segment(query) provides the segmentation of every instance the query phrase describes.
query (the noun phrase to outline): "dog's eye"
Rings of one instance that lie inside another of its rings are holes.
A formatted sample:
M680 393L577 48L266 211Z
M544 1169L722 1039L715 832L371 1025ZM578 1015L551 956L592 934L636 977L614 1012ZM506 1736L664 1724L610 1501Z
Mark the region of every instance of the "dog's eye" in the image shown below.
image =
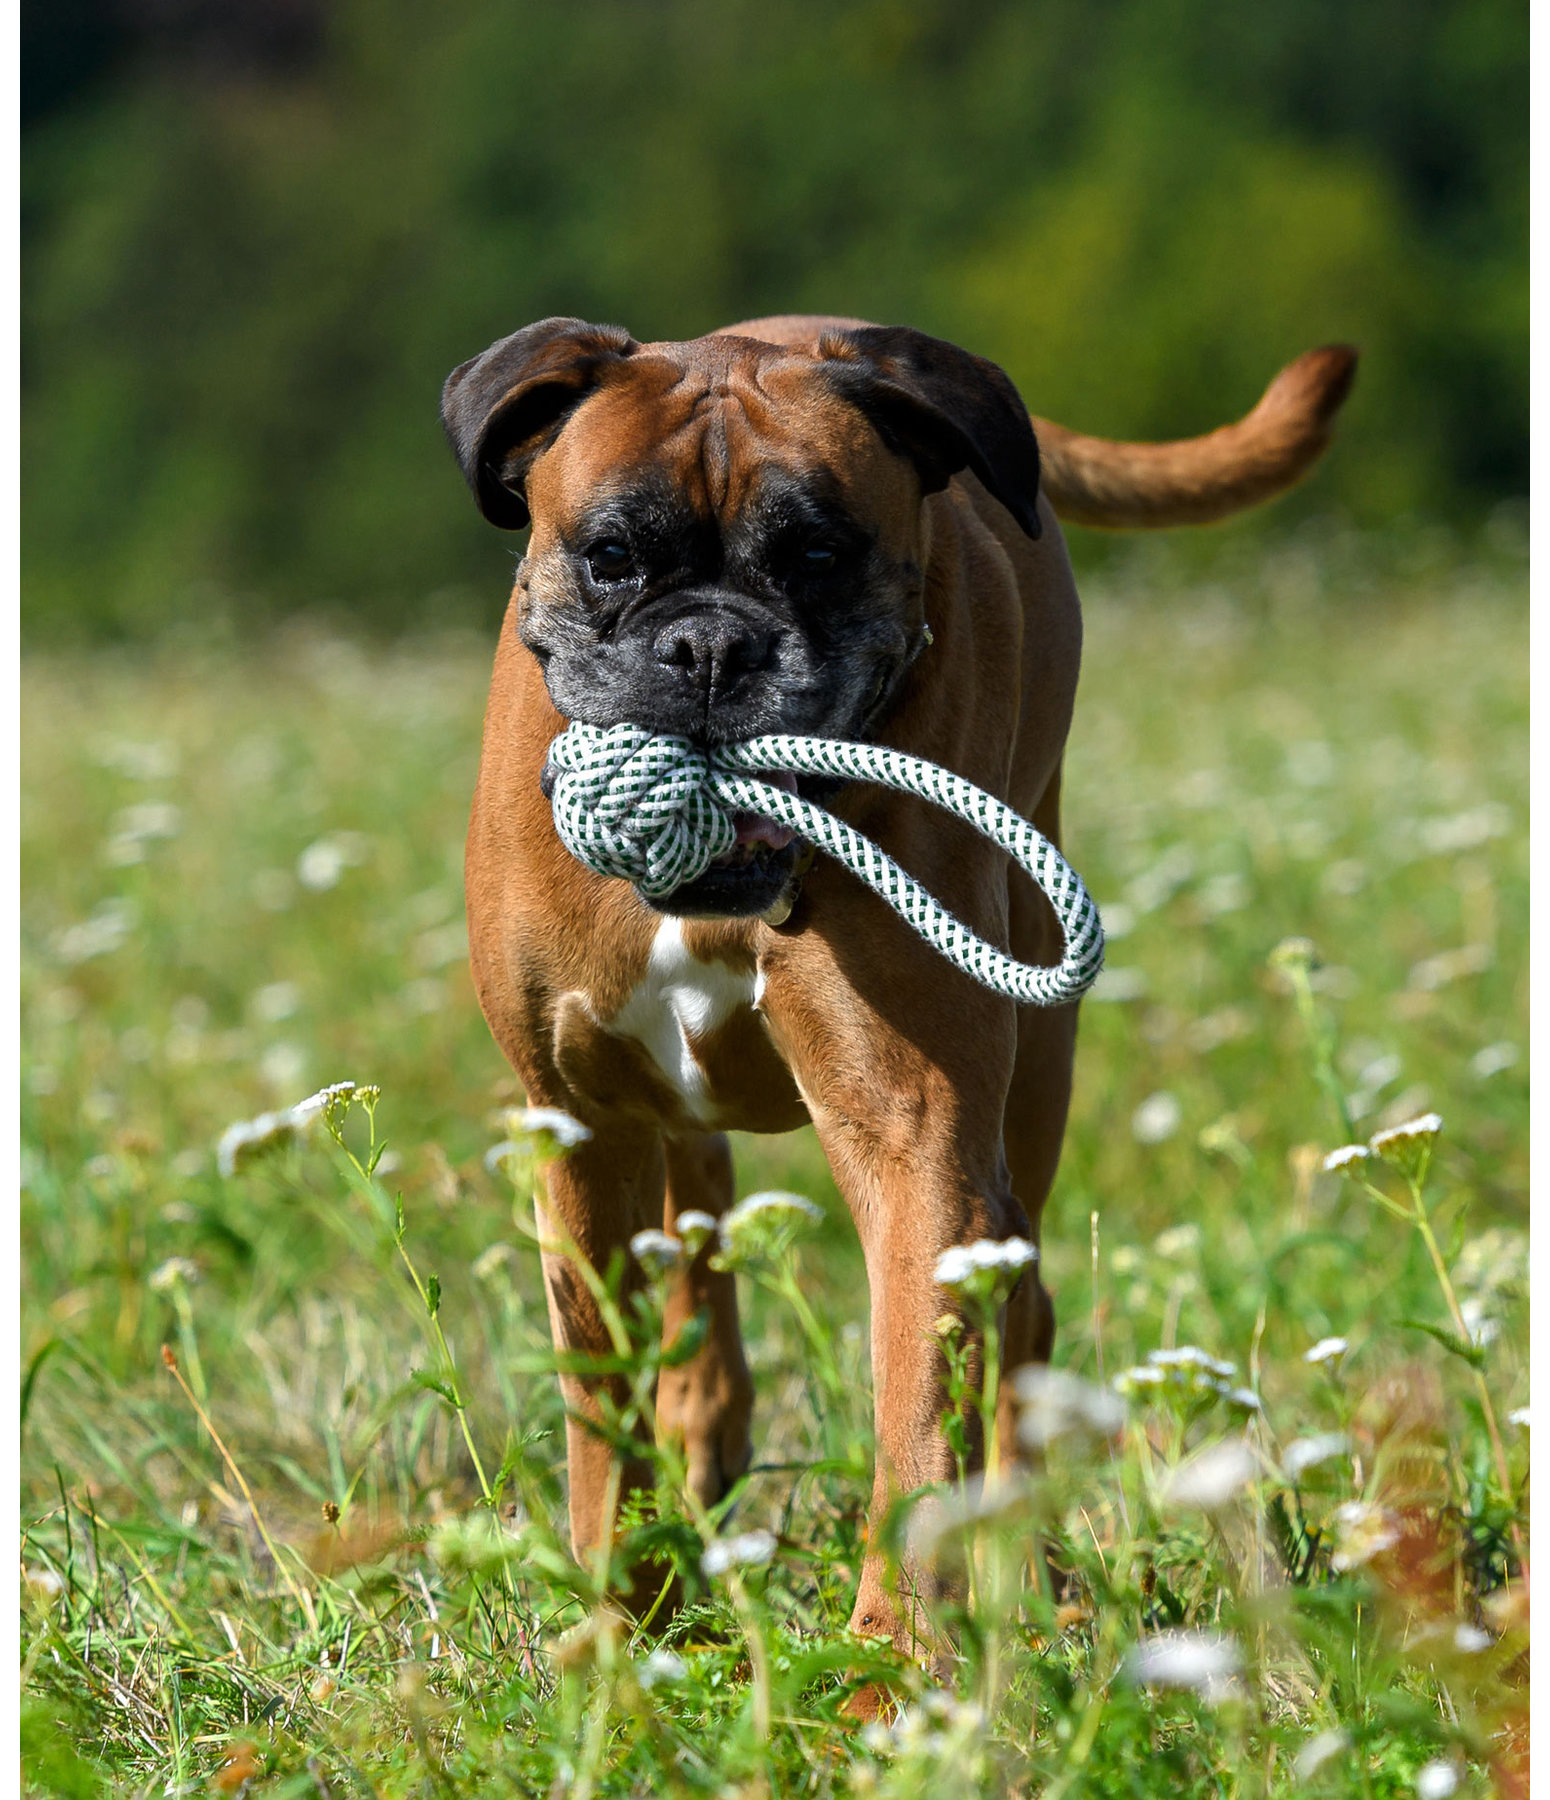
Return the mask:
M584 554L593 578L601 582L618 582L629 578L635 571L634 560L628 546L617 540L603 540L589 547Z
M838 562L838 550L834 545L820 542L808 545L802 552L799 561L805 574L823 574L831 572Z

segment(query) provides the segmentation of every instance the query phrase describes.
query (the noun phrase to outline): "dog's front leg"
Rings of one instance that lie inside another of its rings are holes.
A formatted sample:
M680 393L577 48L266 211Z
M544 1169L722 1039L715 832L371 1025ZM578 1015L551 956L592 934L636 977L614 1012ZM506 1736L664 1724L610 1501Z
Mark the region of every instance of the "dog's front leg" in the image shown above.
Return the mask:
M685 1364L661 1370L657 1403L659 1427L665 1436L682 1438L690 1489L707 1508L722 1498L749 1462L753 1389L741 1341L734 1275L711 1266L719 1240L712 1234L682 1274L669 1295L664 1322L664 1341L670 1343L691 1317L703 1307L709 1317L709 1333L703 1349ZM698 1211L718 1218L732 1205L734 1176L730 1147L724 1134L695 1134L666 1140L668 1186L664 1225L675 1233L682 1214Z
M1013 1195L1002 1145L1002 1120L1018 1042L1013 1003L968 984L925 949L900 941L884 978L842 987L839 960L811 938L769 955L765 1002L774 1033L798 1078L837 1183L854 1216L866 1260L870 1288L876 1460L868 1539L880 1546L887 1510L899 1494L952 1480L958 1471L942 1425L949 1402L940 1323L959 1311L953 1296L935 1283L936 1261L952 1245L1028 1234L1028 1216ZM879 1549L865 1561L850 1626L860 1634L890 1637L906 1654L932 1653L935 1636L917 1604L935 1596L935 1576L908 1559L895 1583ZM976 1419L969 1419L972 1468L983 1460Z
M626 1256L626 1288L642 1277L627 1248L633 1233L662 1220L665 1160L657 1132L632 1124L595 1127L591 1138L549 1169L546 1201L539 1205L538 1225L544 1248L543 1271L555 1349L605 1358L616 1349L596 1297L578 1267L577 1254L601 1277L617 1252ZM597 1427L609 1409L617 1412L628 1400L628 1381L622 1376L602 1378L563 1374L560 1380L567 1411L567 1459L571 1540L578 1559L585 1561L611 1533L620 1500L633 1488L653 1485L653 1470L648 1456L618 1458ZM639 1421L637 1430L644 1439L648 1423Z
M867 1264L870 1289L876 1456L868 1541L879 1545L888 1508L900 1494L953 1480L958 1468L942 1427L949 1405L942 1327L961 1312L956 1302L933 1278L937 1258L952 1244L1027 1234L1027 1216L1012 1195L1003 1170L978 1181L947 1147L905 1160L878 1155L875 1145L858 1150L848 1125L837 1132L844 1145L831 1151L861 1177L854 1198ZM934 1633L918 1609L938 1596L936 1574L907 1554L896 1571L875 1551L864 1562L850 1628L863 1635L891 1637L900 1649L917 1656L936 1648ZM971 1472L984 1466L976 1414L966 1417ZM983 1365L977 1353L969 1364L977 1375Z

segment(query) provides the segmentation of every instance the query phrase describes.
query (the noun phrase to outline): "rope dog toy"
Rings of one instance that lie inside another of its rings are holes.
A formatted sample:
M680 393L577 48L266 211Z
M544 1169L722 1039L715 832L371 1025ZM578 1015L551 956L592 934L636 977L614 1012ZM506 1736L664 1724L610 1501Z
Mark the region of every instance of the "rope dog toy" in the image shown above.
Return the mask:
M731 812L752 812L786 825L845 865L947 959L980 983L1023 1004L1054 1006L1074 1002L1092 985L1102 967L1104 940L1099 914L1079 877L1038 829L983 789L927 760L871 744L774 733L703 752L687 740L624 723L605 728L574 722L550 744L549 762L556 775L551 798L556 831L569 852L598 874L630 880L646 897L662 897L700 874L737 842ZM1064 956L1055 967L1022 964L985 941L952 915L874 843L809 800L754 778L759 771L812 774L872 782L915 795L953 812L1003 849L1030 875L1052 903L1065 938Z

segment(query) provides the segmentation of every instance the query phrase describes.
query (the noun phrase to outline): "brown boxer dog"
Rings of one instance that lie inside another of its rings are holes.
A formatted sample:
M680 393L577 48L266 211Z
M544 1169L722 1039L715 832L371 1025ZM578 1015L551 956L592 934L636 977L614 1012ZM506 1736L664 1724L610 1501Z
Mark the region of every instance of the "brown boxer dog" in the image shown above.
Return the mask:
M1282 491L1314 463L1352 379L1354 351L1311 351L1282 372L1247 418L1199 440L1144 446L1081 437L1031 416L998 366L920 332L836 318L788 317L747 322L690 342L637 344L623 329L556 317L527 327L454 370L443 391L443 423L482 513L498 527L533 527L499 641L466 856L471 963L485 1017L534 1104L566 1109L593 1135L548 1174L551 1217L599 1270L636 1232L694 1209L720 1215L734 1199L727 1131L782 1132L811 1120L860 1233L870 1283L876 1436L873 1537L890 1494L951 1478L937 1321L952 1305L932 1276L942 1250L981 1238L1037 1237L1068 1111L1077 1008L1019 1008L956 971L850 874L765 819L740 817L736 847L697 879L657 902L572 860L554 833L544 782L547 746L568 721L631 722L714 746L772 730L878 741L939 763L1001 797L1058 843L1061 762L1077 684L1082 621L1058 517L1104 526L1205 522ZM878 787L797 784L884 847L960 919L1025 962L1058 962L1060 933L1046 900L999 852L943 812ZM657 1428L682 1436L693 1490L710 1504L748 1464L751 1397L732 1277L711 1267L708 1246L679 1280L665 1331L705 1307L712 1325L702 1352L660 1379ZM598 1413L596 1385L566 1377L571 1533L578 1554L609 1531L610 1447L586 1425ZM603 1354L609 1341L593 1299L564 1256L544 1256L556 1346ZM1006 1307L1006 1367L1049 1358L1054 1312L1035 1265ZM851 1628L911 1645L876 1555L861 1574ZM643 1460L622 1471L626 1485L650 1478Z

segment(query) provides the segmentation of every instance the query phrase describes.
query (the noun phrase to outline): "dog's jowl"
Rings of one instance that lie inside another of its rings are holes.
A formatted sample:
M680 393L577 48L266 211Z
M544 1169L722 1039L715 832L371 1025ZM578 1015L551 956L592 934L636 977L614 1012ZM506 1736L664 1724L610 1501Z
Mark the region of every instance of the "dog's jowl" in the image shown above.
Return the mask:
M951 967L848 873L769 820L738 814L735 845L693 881L654 901L575 862L557 839L544 786L548 746L569 721L638 725L711 747L774 731L876 741L931 760L999 796L1058 843L1061 760L1077 686L1082 622L1058 518L1100 525L1162 525L1215 518L1283 490L1315 461L1351 380L1354 353L1325 348L1290 365L1245 420L1198 440L1161 445L1110 444L1033 418L997 366L922 333L838 318L756 320L692 342L637 344L623 329L555 318L525 328L454 371L444 388L443 422L480 509L498 527L532 529L499 643L468 841L467 895L473 972L488 1023L535 1105L564 1108L592 1132L548 1177L554 1219L598 1269L639 1230L730 1206L734 1184L725 1131L781 1132L811 1120L858 1227L870 1283L877 1450L873 1526L890 1494L950 1477L936 1321L950 1304L932 1278L938 1255L955 1243L1038 1234L1067 1113L1077 1008L1019 1008ZM993 848L936 810L880 788L797 783L879 844L963 922L1027 963L1058 962L1062 935L1045 898ZM711 1503L747 1465L752 1397L731 1276L710 1269L708 1245L678 1282L665 1330L707 1307L712 1328L696 1358L661 1377L658 1422L683 1436L693 1487ZM612 1451L586 1424L597 1390L568 1377L571 1531L579 1551L602 1532ZM555 1341L573 1351L606 1352L608 1335L586 1286L557 1255L545 1263ZM1007 1367L1049 1357L1054 1311L1033 1264L1010 1297L1004 1328ZM911 1646L876 1560L863 1566L852 1626Z

